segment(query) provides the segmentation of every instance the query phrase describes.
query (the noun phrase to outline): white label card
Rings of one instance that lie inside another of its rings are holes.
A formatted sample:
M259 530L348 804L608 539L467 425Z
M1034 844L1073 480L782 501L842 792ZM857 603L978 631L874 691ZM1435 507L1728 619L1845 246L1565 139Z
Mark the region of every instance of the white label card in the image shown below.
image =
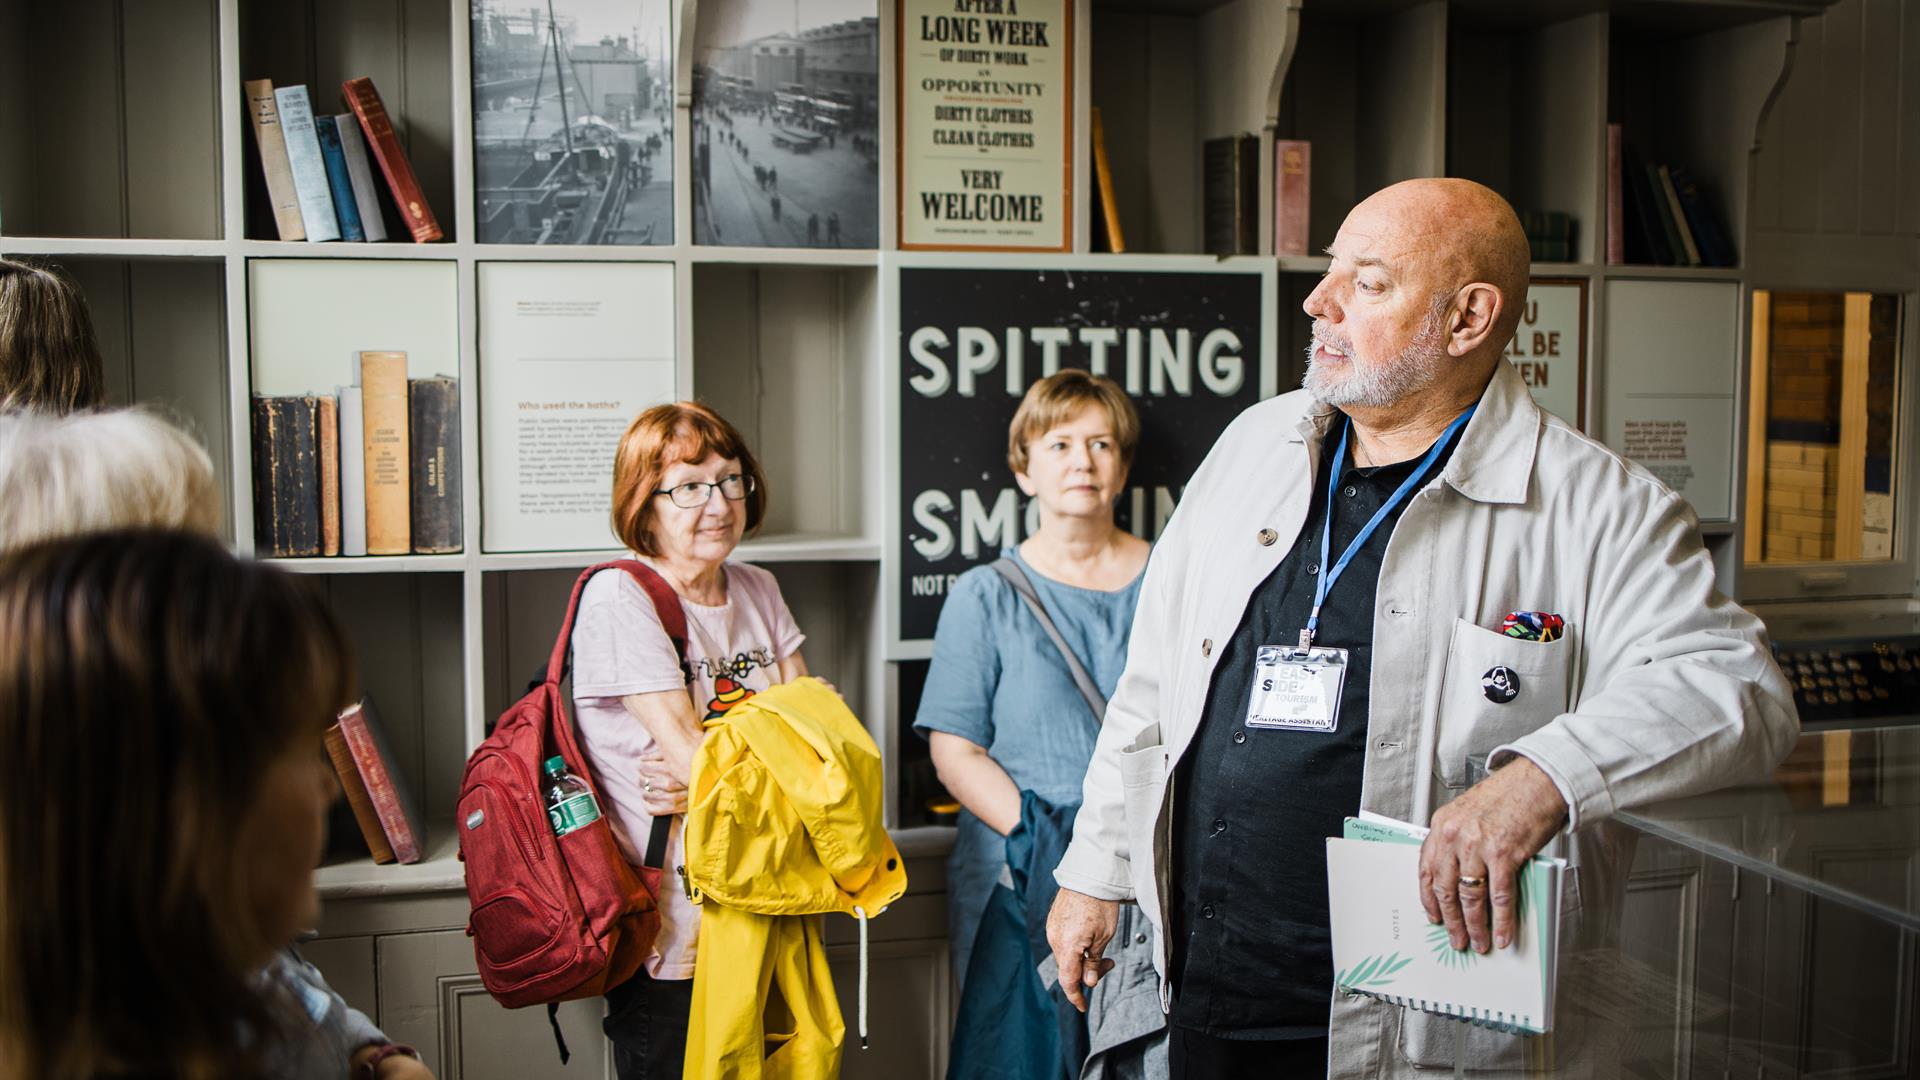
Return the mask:
M1340 704L1349 655L1345 649L1314 647L1262 646L1256 653L1256 666L1246 723L1247 727L1331 733L1337 730Z

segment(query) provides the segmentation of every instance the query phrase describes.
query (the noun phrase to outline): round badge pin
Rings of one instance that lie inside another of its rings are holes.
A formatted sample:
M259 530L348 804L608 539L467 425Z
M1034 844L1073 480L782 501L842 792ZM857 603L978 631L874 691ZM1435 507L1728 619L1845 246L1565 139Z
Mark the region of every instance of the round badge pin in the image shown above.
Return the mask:
M1519 682L1517 674L1509 667L1502 665L1493 667L1484 674L1482 680L1482 690L1487 699L1497 704L1504 704L1512 701L1519 693Z

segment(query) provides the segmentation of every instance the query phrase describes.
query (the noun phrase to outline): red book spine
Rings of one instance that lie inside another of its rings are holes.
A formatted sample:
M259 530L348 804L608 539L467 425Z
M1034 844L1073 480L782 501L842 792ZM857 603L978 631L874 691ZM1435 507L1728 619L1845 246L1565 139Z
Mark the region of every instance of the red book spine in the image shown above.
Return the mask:
M1275 140L1275 255L1298 256L1308 254L1309 238L1311 143L1303 140Z
M1622 265L1626 264L1625 243L1625 217L1622 170L1623 150L1623 132L1620 124L1608 124L1607 128L1606 249L1606 265Z
M443 234L427 202L376 89L369 78L361 77L344 82L341 87L347 103L361 124L368 145L377 161L415 241L421 243L441 240Z
M338 722L397 861L403 864L417 863L422 857L419 839L409 823L387 763L380 752L361 709L356 706L340 716Z

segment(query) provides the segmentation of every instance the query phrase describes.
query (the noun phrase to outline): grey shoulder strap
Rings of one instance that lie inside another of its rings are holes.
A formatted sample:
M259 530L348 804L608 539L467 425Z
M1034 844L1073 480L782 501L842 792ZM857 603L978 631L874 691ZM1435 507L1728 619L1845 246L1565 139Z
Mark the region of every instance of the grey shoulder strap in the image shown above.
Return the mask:
M1010 558L1002 557L991 564L992 568L1009 583L1035 616L1050 639L1062 655L1077 687L1097 720L1103 722L1107 703L1092 678L1068 644L1047 612L1031 582L1018 564Z

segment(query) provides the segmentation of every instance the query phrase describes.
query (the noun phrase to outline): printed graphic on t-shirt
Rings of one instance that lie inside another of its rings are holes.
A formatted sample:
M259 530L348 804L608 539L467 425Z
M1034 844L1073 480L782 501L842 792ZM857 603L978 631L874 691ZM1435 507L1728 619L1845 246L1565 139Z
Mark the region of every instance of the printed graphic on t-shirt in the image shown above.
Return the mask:
M772 669L777 665L770 649L763 647L737 653L730 657L707 658L696 661L695 666L699 674L716 680L724 677L743 682L755 668Z
M715 719L723 716L731 709L742 702L755 695L755 691L741 685L730 678L723 676L715 680L715 697L707 703L708 712L703 719Z

